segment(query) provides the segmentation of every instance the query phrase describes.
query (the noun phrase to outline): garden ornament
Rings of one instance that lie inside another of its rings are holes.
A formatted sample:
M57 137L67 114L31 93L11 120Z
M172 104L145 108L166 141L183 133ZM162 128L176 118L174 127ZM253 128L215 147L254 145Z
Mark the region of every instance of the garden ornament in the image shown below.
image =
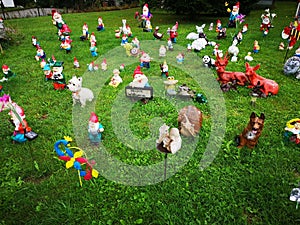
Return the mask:
M159 57L165 57L166 55L167 50L165 46L163 45L161 45L159 49Z
M293 188L290 195L290 199L289 197L290 201L292 201L297 202L296 207L297 210L300 202L300 188ZM300 187L300 184L299 185Z
M80 65L78 60L75 56L74 58L74 63L73 61L74 68L77 68L75 69L80 68Z
M157 25L153 33L154 38L160 40L163 38L164 34L163 33L159 33L159 28Z
M101 64L101 69L104 71L108 70L107 69L107 60L104 58Z
M145 53L147 52L142 52L142 54L140 58L140 65L141 67L149 69L150 67L151 58L150 58L149 54Z
M215 60L208 55L204 55L202 58L202 62L204 67L213 68L217 67L215 65Z
M178 64L182 64L184 61L184 53L180 53L176 56L176 60Z
M122 78L120 76L120 71L118 69L114 69L113 72L113 76L110 81L109 84L111 86L116 88L116 86L117 88L119 84L123 82Z
M101 141L102 139L102 134L104 130L103 125L100 123L99 122L98 116L93 112L91 112L91 114L88 125L88 136L91 143L92 144L97 146Z
M53 73L49 64L45 64L44 68L43 69L44 74L45 78L46 81L54 79L53 78Z
M188 137L194 137L199 133L202 126L202 112L196 107L192 105L188 105L190 106L186 106L179 111L178 118L178 127L180 134L181 134Z
M68 137L64 137L64 139L56 141L54 145L54 149L60 160L66 161L65 165L67 169L74 167L78 172L78 176L81 188L82 187L82 183L81 176L82 178L83 176L84 180L89 180L93 178L97 178L99 174L97 170L93 169L93 167L95 163L95 161L88 161L85 152L81 149L77 147L74 147L70 146L70 142L72 142L72 138ZM74 154L72 150L77 150ZM62 150L61 148L63 145L64 149Z
M228 7L227 12L229 12L230 13L228 27L235 28L236 28L237 17L239 14L240 3L238 1L232 8L232 9L231 11Z
M9 66L5 64L3 64L2 67L2 71L4 76L0 81L0 82L7 81L12 78L16 76L16 74L10 70Z
M172 128L169 130L170 127L165 124L163 124L159 129L160 133L159 137L156 141L158 151L159 150L162 152L175 154L175 153L181 149L182 141L179 131L177 128Z
M172 76L169 76L164 82L166 93L167 95L171 96L175 96L177 94L176 89L176 85L178 82L178 80L174 80L176 79Z
M256 85L260 85L262 88L260 89L264 95L268 96L269 94L274 95L275 95L278 93L279 89L279 85L273 80L265 78L261 76L256 73L256 70L258 70L260 66L260 64L256 65L255 67L251 67L248 62L245 63L246 69L245 75L246 75L248 79L250 84L249 84L248 88L252 88L256 86Z
M53 81L53 86L55 90L63 90L66 86L64 73L63 75L63 63L65 62L61 62L57 61L53 66L52 71L53 71L53 75L52 78L54 82Z
M98 18L98 22L97 31L104 31L105 30L103 21L102 17L99 16Z
M262 112L259 117L254 113L256 112L252 112L250 116L250 119L248 124L241 134L236 137L236 141L237 145L238 148L242 148L245 146L252 149L257 145L259 137L260 137L263 128L264 126L265 116Z
M168 76L168 66L166 60L165 60L163 64L160 64L161 74L161 75L163 78L167 78Z
M97 50L98 50L96 46L96 43L95 42L91 42L91 44L90 51L92 56L94 57L98 56Z
M285 139L295 143L298 144L300 143L300 119L298 118L290 120L286 123L285 131L284 135Z
M133 80L129 85L129 86L134 87L141 88L148 87L150 86L148 82L148 78L143 73L140 66L137 66L135 70L134 69Z
M73 105L77 104L75 103L80 101L81 107L83 107L87 104L86 103L87 100L91 102L93 100L94 96L93 92L90 89L82 87L82 77L78 77L74 76L69 80L67 86L66 86L68 90L72 91Z
M258 53L260 49L260 47L257 40L254 41L253 51L254 53Z

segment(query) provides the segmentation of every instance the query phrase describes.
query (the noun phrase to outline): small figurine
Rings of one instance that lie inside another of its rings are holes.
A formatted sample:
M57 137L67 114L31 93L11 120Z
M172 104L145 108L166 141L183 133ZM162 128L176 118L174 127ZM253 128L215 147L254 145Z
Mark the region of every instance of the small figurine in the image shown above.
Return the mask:
M43 60L40 62L40 67L43 68L45 68L43 67L47 64L46 63L45 59L41 59Z
M88 40L89 39L89 35L88 26L85 22L82 28L82 36L80 36L81 41Z
M63 73L63 63L65 62L55 62L55 64L53 66L53 74L52 78L54 82L53 81L53 86L55 90L61 90L65 89L66 84L65 79L65 77Z
M98 22L97 31L104 31L105 27L104 29L104 24L102 19L103 18L99 16L98 18Z
M92 32L90 36L90 43L94 42L95 44L96 46L97 44L97 42L96 37L94 32Z
M177 62L178 64L182 64L184 61L184 54L183 53L179 53L176 57Z
M249 52L248 51L247 56L244 57L245 61L251 62L252 60L253 62L253 57L251 56L251 52Z
M135 48L140 49L140 42L137 37L134 37L131 42L132 46Z
M152 32L152 27L150 19L146 19L145 22L145 27L143 29L144 32Z
M37 51L35 57L36 61L39 61L41 59L45 59L46 58L46 54L43 49L39 46L37 49Z
M54 25L59 29L61 29L63 24L65 23L63 20L61 15L57 10L53 9L52 12L52 19L53 25Z
M191 52L192 51L192 47L191 44L187 44L187 52Z
M263 33L263 36L266 36L268 34L269 30L269 29L275 27L272 24L272 22L273 18L277 15L274 13L271 14L269 9L267 9L269 8L265 9L265 11L261 16L262 22L260 26L260 31L264 32Z
M246 34L248 30L248 24L244 24L242 28L242 31L240 31L244 34Z
M163 38L164 34L162 33L157 32L159 31L159 27L157 25L153 33L154 38L160 40Z
M279 50L284 50L285 48L284 43L282 41L279 46Z
M47 81L53 79L53 74L51 70L51 68L49 64L45 64L44 68L43 69L46 82Z
M74 68L77 68L75 69L80 68L80 66L79 62L75 56L74 59L74 63L73 61Z
M230 13L228 27L231 27L236 28L236 24L237 16L239 15L239 11L240 5L238 1L234 6L233 5L232 12L228 7L227 11Z
M215 65L215 60L209 56L208 55L204 55L202 58L203 67L204 66L209 68L213 68L217 67Z
M82 77L79 77L73 76L71 80L69 80L67 87L72 93L73 103L74 106L78 100L79 103L80 101L81 107L84 107L86 105L86 101L90 101L91 102L93 100L94 96L93 92L90 89L82 87Z
M122 25L121 30L123 33L124 34L129 37L133 36L132 35L131 29L129 25L128 26L127 21L126 19L122 19Z
M286 123L285 132L284 136L290 141L295 143L298 144L300 143L300 119L298 118L290 120Z
M4 76L0 81L0 82L7 81L11 78L16 76L16 74L11 71L8 65L4 64L3 66L2 64L2 71L4 75Z
M37 38L34 36L32 36L32 45L35 47L37 47L38 42L37 44Z
M47 60L49 65L52 66L55 64L56 60L55 56L53 54L51 58L52 59L48 58L48 60Z
M115 36L116 38L120 38L121 37L122 27L118 28L120 29L115 30Z
M119 84L123 82L122 78L120 76L120 71L118 69L114 69L113 72L113 76L110 81L109 84L111 86L116 88L116 86L117 88Z
M72 41L68 39L66 39L63 41L62 42L60 46L60 48L66 50L66 54L67 54L71 53L71 43Z
M196 93L185 84L183 84L178 87L178 91L177 96L181 98L181 99L190 100L192 98L194 98L194 94Z
M179 111L178 116L178 127L180 134L181 134L188 137L192 136L194 137L199 133L202 126L202 117L203 119L202 113L198 108L192 105L189 105L184 107Z
M234 41L236 40L238 45L239 44L241 43L243 39L243 35L241 31L240 31L233 37L233 41Z
M143 7L142 11L142 15L140 17L142 21L141 22L141 26L143 29L146 25L146 20L149 19L149 21L152 17L152 13L151 15L148 5L149 4L145 4ZM136 17L137 19L137 15L140 13L136 13Z
M174 154L181 149L182 141L179 131L177 128L171 128L170 131L169 130L170 127L165 124L164 124L159 128L160 134L160 135L158 139L156 141L158 151L159 150L162 152L166 153L170 153Z
M98 64L95 64L93 60L91 63L87 64L88 68L88 71L94 71L98 70Z
M256 98L258 97L262 98L266 98L268 96L261 90L263 90L263 86L261 84L259 80L256 85L254 85L251 92L250 91L250 96L252 96ZM255 102L256 102L255 100L254 104L255 106Z
M27 141L27 138L25 137L25 133L31 131L31 129L28 125L27 121L25 119L25 114L23 108L13 102L12 105L11 110L9 113L10 117L11 115L11 120L15 127L15 129L12 136L11 137L14 143L15 142L22 143Z
M256 112L252 112L250 116L250 118L249 122L247 126L240 135L239 134L236 138L237 147L240 148L246 146L249 148L253 149L257 144L262 131L264 126L265 116L262 112L259 117L254 113Z
M150 87L149 82L148 84L148 79L145 75L141 70L141 67L139 66L138 65L134 71L133 78L134 78L132 82L128 85L132 87L142 88L146 87Z
M98 50L96 46L95 42L91 42L91 45L90 50L91 54L93 57L97 57L98 55L97 50Z
M159 49L159 57L165 57L166 55L167 50L165 46L163 45L161 45Z
M296 207L297 210L298 208L299 203L300 205L300 185L299 183L299 188L293 188L291 192L290 197L289 196L290 201L297 202Z
M210 31L214 30L213 29L214 24L212 23L210 23L209 30Z
M104 130L104 128L102 124L100 123L99 122L98 116L93 112L91 112L91 115L89 120L88 131L88 136L91 143L92 144L98 146L102 139L102 133Z
M219 18L216 22L216 32L220 32L222 29L222 24L220 19Z
M170 38L169 37L167 44L167 50L172 51L173 51L174 47L173 49L173 44Z
M226 36L226 28L222 28L218 33L217 38L218 40L226 38L227 34Z
M165 60L163 64L160 64L161 74L161 75L163 78L167 78L168 76L168 66L166 60Z
M232 45L228 48L228 52L229 54L237 57L237 56L239 52L239 48L237 46L237 40L235 39L232 43Z
M178 22L176 21L175 25L171 28L170 32L169 36L170 34L170 38L172 42L172 43L176 43L177 42L178 32L177 34L178 26Z
M107 69L107 60L104 58L101 64L101 69L104 71L108 70Z
M253 51L254 53L258 53L260 49L260 47L257 40L254 41Z
M120 73L121 72L125 70L125 64L121 64L119 68Z
M121 40L121 46L124 46L127 42L128 44L128 38L124 33Z
M168 76L166 81L164 81L164 82L166 93L167 95L174 96L177 94L176 89L176 85L178 82L178 80L174 80L176 79L172 76L169 77Z
M144 52L143 52L141 57L140 58L140 65L141 67L149 69L150 67L150 63L151 59L149 55L150 54L148 54Z

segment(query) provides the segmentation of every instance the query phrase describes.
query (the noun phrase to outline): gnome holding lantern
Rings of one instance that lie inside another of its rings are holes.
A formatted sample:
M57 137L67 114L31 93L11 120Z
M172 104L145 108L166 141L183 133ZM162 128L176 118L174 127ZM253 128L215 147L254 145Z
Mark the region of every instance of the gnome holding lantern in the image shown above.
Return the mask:
M2 64L2 71L4 75L4 76L0 81L1 82L6 81L11 78L16 76L16 74L11 71L9 67L9 66L4 64L3 66Z
M238 1L233 7L232 12L228 7L227 11L230 13L228 27L231 27L235 28L236 26L236 19L239 13L240 4Z
M88 136L91 144L98 146L102 139L102 133L104 130L103 125L100 123L99 122L98 116L93 112L91 112L91 115L89 120L88 129Z

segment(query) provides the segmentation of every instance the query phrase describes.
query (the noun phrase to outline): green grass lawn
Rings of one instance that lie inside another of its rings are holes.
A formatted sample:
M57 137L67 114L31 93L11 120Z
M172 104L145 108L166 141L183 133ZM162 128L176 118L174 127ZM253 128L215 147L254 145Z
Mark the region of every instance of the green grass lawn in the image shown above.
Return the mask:
M5 25L16 29L19 38L15 44L4 50L4 54L0 55L0 64L7 64L18 76L8 82L2 83L5 93L9 93L12 99L25 109L27 122L39 136L36 140L22 144L12 144L10 136L13 130L6 110L0 114L1 167L0 178L0 224L184 224L300 224L300 211L295 209L296 203L289 200L290 191L300 183L300 160L299 147L292 143L286 143L283 138L284 128L288 120L299 117L299 81L283 74L283 63L285 51L278 51L282 29L292 21L297 5L291 2L276 2L273 12L278 13L273 22L274 27L265 38L259 30L263 10L253 11L245 18L250 27L239 47L239 62L228 62L227 71L245 71L244 58L253 47L254 40L258 40L261 49L258 54L251 54L254 58L250 66L261 65L257 73L278 83L280 87L278 95L256 100L256 106L251 105L250 89L239 86L237 90L222 94L215 79L216 71L203 69L201 57L206 54L212 55L213 48L208 46L199 53L186 53L186 45L191 42L185 39L187 34L195 31L195 25L206 24L205 32L209 40L216 41L224 53L228 48L237 29L229 28L226 39L218 41L216 31L208 31L209 24L219 18L199 17L192 22L178 16L159 11L153 11L152 27L159 26L162 33L179 21L178 39L173 52L166 53L170 75L207 97L208 105L167 98L164 94L163 80L160 76L159 64L165 60L158 57L158 46L166 43L166 37L160 41L153 39L152 33L143 32L134 18L135 9L61 15L72 31L73 47L70 55L59 49L56 31L50 16L36 18L16 19L5 21ZM153 59L150 70L143 69L155 90L154 99L145 104L126 99L124 89L132 79L133 71L139 63L138 59L126 57L125 50L120 47L121 40L115 38L114 31L120 27L122 18L126 18L134 34L141 42L141 48L149 53ZM198 138L193 140L183 137L183 147L177 154L168 156L167 167L167 180L163 181L164 171L164 156L155 147L155 140L158 136L158 129L163 122L173 127L177 126L177 110L187 104L195 104L203 113L203 125ZM31 43L31 35L35 35L49 58L53 55L59 61L64 61L64 72L67 81L74 75L83 76L83 85L94 90L96 100L83 109L78 105L72 107L71 91L55 91L50 81L45 82L42 70L34 58L36 52ZM53 147L54 143L67 135L75 141L70 145L82 148L90 159L96 159L99 178L84 182L81 188L75 168L66 169L64 162L58 159ZM248 148L237 149L233 141L235 136L241 132L247 124L252 111L266 114L265 126L258 144L252 152ZM103 141L99 148L91 147L88 142L87 133L89 114L92 110L96 112L105 128ZM89 26L89 30L96 33L99 58L92 58L89 49L89 42L80 42L81 28L85 21ZM121 73L124 82L116 89L107 85L114 69L125 61L125 71ZM108 60L107 72L87 72L87 64L94 60L100 65L104 57ZM97 17L101 15L106 28L103 32L96 32ZM175 62L176 55L183 50L186 56L184 64L180 65ZM74 55L79 61L81 69L73 69ZM229 21L226 17L221 19L224 25ZM288 57L294 54L294 49L288 53Z

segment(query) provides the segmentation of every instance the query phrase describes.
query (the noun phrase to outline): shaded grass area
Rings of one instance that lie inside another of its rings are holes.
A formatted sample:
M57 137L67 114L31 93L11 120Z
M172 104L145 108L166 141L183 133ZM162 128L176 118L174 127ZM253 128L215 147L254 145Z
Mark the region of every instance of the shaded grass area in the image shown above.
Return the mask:
M202 171L198 168L211 132L211 114L209 105L196 105L203 111L204 119L197 146L191 158L176 174L163 182L142 187L128 186L112 181L103 176L83 183L83 187L80 187L75 169L65 169L63 162L58 160L53 149L53 144L65 135L74 136L72 119L73 110L81 111L79 106L72 108L72 99L69 91L54 91L51 83L45 81L38 62L34 61L35 50L31 45L31 36L36 35L48 57L55 55L56 59L64 61L66 81L75 74L79 76L86 73L86 65L94 59L90 56L89 43L78 41L84 21L88 24L91 31L96 31L98 15L102 16L105 24L105 32L96 33L99 54L105 54L120 44L120 40L114 38L114 30L121 26L121 19L126 18L135 36L140 40L153 40L152 33L142 32L134 18L135 9L107 12L68 14L62 16L72 30L73 47L71 56L60 50L55 28L51 23L50 17L20 19L4 21L25 35L22 42L5 50L5 54L0 56L0 64L6 64L18 75L15 79L3 84L4 91L10 94L13 100L24 108L28 123L39 136L36 140L19 145L12 145L10 138L13 127L8 121L7 110L0 114L1 163L0 182L1 191L0 224L299 224L300 217L294 203L289 201L289 194L299 181L299 147L283 141L283 130L287 121L293 118L299 117L299 82L293 77L287 77L282 72L284 53L278 50L278 45L282 41L280 36L282 29L291 22L297 5L290 2L277 2L274 10L277 14L274 25L267 37L263 37L259 30L261 10L253 11L245 18L250 27L239 48L239 62L229 63L226 69L232 71L245 71L243 57L252 49L254 40L258 40L261 48L251 65L261 64L258 74L276 81L280 87L279 95L256 100L256 107L251 106L249 94L250 90L245 87L239 87L237 92L232 91L224 94L226 105L226 132L219 152L212 164ZM164 160L164 155L153 148L146 152L135 151L121 142L115 134L112 126L111 107L117 95L132 79L133 70L138 64L138 59L135 64L129 65L123 73L124 82L116 90L104 85L97 98L95 109L105 128L103 143L108 152L123 162L134 165L150 165ZM142 140L159 131L151 131L149 124L153 118L160 117L171 126L176 126L177 113L170 101L160 98L155 98L147 104L135 103L130 113L130 128L134 134ZM178 16L154 10L153 27L159 25L164 32L177 21L179 22L179 34L177 45L185 47L191 41L185 40L187 34L195 30L195 25L207 24L205 29L208 39L220 43L220 48L225 52L231 43L231 38L237 30L228 28L227 39L217 41L215 31L209 32L207 28L210 22L215 22L217 18L197 18L192 22ZM243 130L252 111L265 113L266 119L264 130L257 146L251 154L249 149L238 150L234 145L233 138ZM199 87L185 72L170 65L170 74L174 75L181 83L186 83L199 92L203 91L204 87ZM160 61L155 61L145 75L160 77L159 65ZM201 66L201 57L206 54L211 55L213 50L209 45L206 49L197 54ZM73 59L75 55L82 67L77 70L73 69ZM113 172L122 176L122 168ZM98 157L96 149L90 157ZM79 138L86 139L84 130ZM225 25L228 18L220 18ZM167 167L171 171L177 168ZM163 177L163 166L160 173ZM161 42L166 44L166 38ZM294 49L288 55L293 55ZM216 77L215 71L211 74ZM89 148L88 142L85 147Z

